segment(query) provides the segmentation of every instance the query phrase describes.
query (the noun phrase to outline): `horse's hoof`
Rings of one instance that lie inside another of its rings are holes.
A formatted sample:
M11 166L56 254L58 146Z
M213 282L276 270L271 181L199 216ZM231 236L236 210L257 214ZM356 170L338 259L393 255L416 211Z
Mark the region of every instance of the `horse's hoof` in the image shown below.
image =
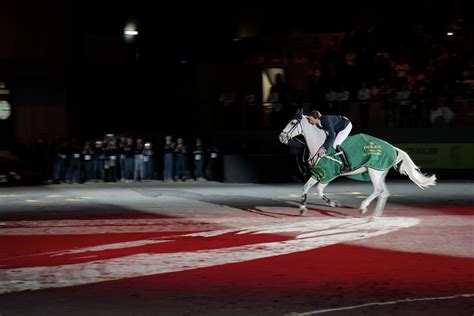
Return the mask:
M300 215L302 216L307 212L307 208L304 206L300 206L299 209Z
M360 214L366 214L368 210L367 208L361 208L360 210Z
M330 201L329 204L329 206L334 207L341 207L341 204L337 201Z

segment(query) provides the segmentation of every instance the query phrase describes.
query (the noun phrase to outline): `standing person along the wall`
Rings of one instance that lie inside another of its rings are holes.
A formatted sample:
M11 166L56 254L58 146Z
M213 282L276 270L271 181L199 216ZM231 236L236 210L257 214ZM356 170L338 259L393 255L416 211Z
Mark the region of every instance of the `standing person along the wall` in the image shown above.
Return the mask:
M107 167L106 170L106 174L105 181L110 182L115 182L117 181L118 165L118 149L115 141L110 141L106 149L106 155L107 159L105 163Z
M196 142L194 152L193 150L194 160L194 172L195 180L198 181L205 181L205 166L206 160L205 153L205 149L202 144L202 140L200 138L196 138Z
M95 144L95 148L94 167L94 181L103 181L104 177L104 170L105 152L103 146L103 142L99 140L97 140Z
M150 142L146 142L144 146L143 154L144 172L144 179L148 180L152 180L153 179L154 169L154 156L152 146Z
M68 183L80 183L81 163L81 150L78 143L76 139L72 139L71 144L69 150L69 161L68 166L66 172L66 179Z
M172 181L174 178L174 157L175 145L173 142L172 136L166 136L165 139L164 151L163 164L163 180L166 181Z
M84 181L90 181L94 179L94 169L93 160L95 157L95 152L91 145L91 141L87 141L83 149L82 153L84 172Z
M135 153L134 158L134 171L133 173L135 182L140 180L140 181L144 179L144 175L143 154L144 147L143 143L143 139L139 138L138 138L136 142L136 144L134 152Z
M134 154L135 156L134 144L133 139L129 137L129 138L126 139L126 144L123 149L123 152L125 156L124 167L125 176L124 177L126 182L129 182L133 180L134 162Z
M124 150L124 149L126 145L126 139L125 137L121 137L118 146L119 163L120 175L120 181L124 182L126 178L126 167L125 162L126 156Z
M187 152L188 154L187 148L184 144L184 142L183 138L178 138L177 140L177 144L175 150L176 158L175 179L176 180L180 179L183 181L187 180L189 176L187 161Z

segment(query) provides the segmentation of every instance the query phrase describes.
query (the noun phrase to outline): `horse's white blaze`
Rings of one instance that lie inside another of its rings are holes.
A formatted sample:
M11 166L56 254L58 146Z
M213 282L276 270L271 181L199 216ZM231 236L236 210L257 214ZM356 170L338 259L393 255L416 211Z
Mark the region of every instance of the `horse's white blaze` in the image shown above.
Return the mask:
M265 233L278 234L292 232L296 233L296 238L284 241L263 243L218 249L191 251L172 253L143 253L117 258L82 263L51 266L17 268L0 270L0 293L4 293L81 285L113 280L166 273L248 261L315 249L321 247L378 236L416 225L420 221L414 218L397 217L399 218L382 218L372 222L368 222L363 219L319 219L308 222L273 225L269 225L262 227ZM256 234L261 233L256 227L239 230L247 234ZM230 232L221 229L217 235ZM135 242L129 242L126 246L133 247ZM144 241L135 241L136 245L141 245Z

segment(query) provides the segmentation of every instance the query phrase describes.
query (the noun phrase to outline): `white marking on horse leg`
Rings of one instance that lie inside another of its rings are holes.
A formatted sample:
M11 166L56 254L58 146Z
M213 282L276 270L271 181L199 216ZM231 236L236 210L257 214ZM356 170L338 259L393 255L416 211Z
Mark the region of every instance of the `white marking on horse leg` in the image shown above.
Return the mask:
M318 183L318 185L316 187L318 196L321 198L324 196L324 191L325 187L329 184Z
M373 216L382 216L385 206L387 200L390 194L385 182L385 178L388 172L389 171L385 171L381 178L381 183L382 191L378 197L377 203L373 213Z
M382 216L387 199L386 197L383 197L380 195L377 200L376 206L373 213L373 216L376 217Z
M362 215L366 213L368 210L369 209L360 207L359 210L360 210L360 214L362 214Z
M303 190L302 195L303 195L307 194L312 187L318 182L317 180L311 177L310 177L305 184L303 188ZM319 188L320 182L317 187L319 191Z
M369 168L369 174L374 187L374 191L361 203L360 208L362 214L366 212L368 207L373 200L382 192L383 188L382 181L383 183L382 176L385 171L380 171L372 169Z
M335 207L340 205L340 203L336 201L333 201L330 199L325 195L324 196L324 191L325 187L329 184L318 183L317 188L317 193L320 198L328 205L332 207Z
M311 177L310 177L305 184L303 188L303 191L301 197L300 205L299 207L300 215L304 215L306 212L307 211L306 206L307 198L307 194L312 187L318 182L317 180Z

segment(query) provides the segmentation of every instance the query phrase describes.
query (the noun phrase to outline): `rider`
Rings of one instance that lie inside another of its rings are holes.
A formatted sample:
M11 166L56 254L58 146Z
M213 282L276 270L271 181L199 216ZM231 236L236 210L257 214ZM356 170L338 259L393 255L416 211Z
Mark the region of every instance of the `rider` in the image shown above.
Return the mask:
M319 111L313 110L307 117L309 123L328 132L328 136L325 142L316 154L320 157L322 157L330 146L332 146L340 156L343 163L341 171L343 173L351 172L353 170L348 161L346 155L340 146L349 134L352 128L352 124L348 118L343 116L329 115L322 115Z

